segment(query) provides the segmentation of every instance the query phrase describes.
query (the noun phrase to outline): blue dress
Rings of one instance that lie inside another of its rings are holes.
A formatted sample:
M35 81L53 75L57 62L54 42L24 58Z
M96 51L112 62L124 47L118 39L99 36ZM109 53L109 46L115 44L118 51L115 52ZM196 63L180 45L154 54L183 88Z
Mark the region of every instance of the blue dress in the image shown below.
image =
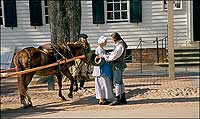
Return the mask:
M105 63L100 66L94 66L93 70L93 74L91 75L95 76L95 85L96 99L105 98L105 99L112 100L113 98L113 94L111 78L112 78L112 69L110 65L111 64ZM98 46L95 51L95 54L98 55L103 53L104 55L105 51L105 50L99 46Z
M112 78L113 74L112 68L110 64L109 63L105 63L101 65L100 68L101 75L104 76L111 78Z

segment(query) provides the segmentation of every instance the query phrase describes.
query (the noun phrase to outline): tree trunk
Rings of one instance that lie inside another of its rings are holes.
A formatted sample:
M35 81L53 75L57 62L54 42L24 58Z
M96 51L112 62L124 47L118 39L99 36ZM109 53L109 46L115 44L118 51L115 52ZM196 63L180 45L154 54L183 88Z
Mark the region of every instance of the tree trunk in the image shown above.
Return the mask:
M57 34L58 20L58 1L56 0L48 0L48 6L49 20L51 35L51 43L56 44L57 44Z
M65 39L66 43L68 41L73 41L73 42L78 40L78 35L80 34L81 26L81 1L79 0L48 0L49 19L50 23L51 37L51 42L55 44L62 43Z

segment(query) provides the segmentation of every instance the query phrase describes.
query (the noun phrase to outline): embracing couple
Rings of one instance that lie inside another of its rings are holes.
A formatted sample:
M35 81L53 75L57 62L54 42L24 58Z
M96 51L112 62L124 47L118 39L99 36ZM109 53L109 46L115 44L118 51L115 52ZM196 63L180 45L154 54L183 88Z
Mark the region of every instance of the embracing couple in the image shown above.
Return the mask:
M95 60L100 59L102 63L99 62L99 64L97 63L98 61L92 64L94 64L93 74L91 75L95 76L95 83L96 99L98 99L100 105L108 105L108 104L112 106L116 105L127 104L126 98L125 95L125 89L122 77L124 69L127 67L124 60L126 53L127 45L121 37L118 32L115 32L111 34L111 37L115 45L114 49L112 52L108 53L105 51L104 46L106 46L107 42L107 38L103 36L100 36L98 39L98 46L95 51L95 56L96 54ZM115 88L115 99L113 99L113 92L112 83L114 84Z

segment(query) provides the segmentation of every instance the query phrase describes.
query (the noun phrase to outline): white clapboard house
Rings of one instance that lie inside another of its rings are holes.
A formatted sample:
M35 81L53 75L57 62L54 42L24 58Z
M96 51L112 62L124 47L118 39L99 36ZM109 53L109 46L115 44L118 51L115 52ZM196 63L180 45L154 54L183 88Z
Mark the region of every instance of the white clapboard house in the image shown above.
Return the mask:
M129 51L137 48L140 37L145 43L141 46L146 49L151 48L155 48L155 43L152 43L156 38L161 39L167 36L167 0L98 0L84 0L80 2L82 7L81 33L86 33L89 37L88 39L91 45L92 50L96 49L97 44L97 40L99 36L103 35L109 38L112 32L119 32L124 40L127 42ZM50 42L50 28L48 18L48 6L46 0L1 0L0 9L0 14L1 36L0 34L1 42L1 69L8 68L13 56L12 56L14 52L25 47L33 46L36 47L47 42ZM175 46L182 45L186 45L187 43L199 41L200 39L200 7L199 0L174 0L174 42ZM109 42L106 48L109 50L113 50L113 44L111 40Z

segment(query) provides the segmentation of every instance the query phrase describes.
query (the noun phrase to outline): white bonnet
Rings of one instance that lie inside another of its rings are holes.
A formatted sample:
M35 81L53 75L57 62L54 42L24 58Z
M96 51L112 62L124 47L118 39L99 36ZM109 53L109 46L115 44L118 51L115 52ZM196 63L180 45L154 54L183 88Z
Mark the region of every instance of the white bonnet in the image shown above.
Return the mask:
M107 37L101 36L98 38L98 43L100 44L105 42L107 39Z

